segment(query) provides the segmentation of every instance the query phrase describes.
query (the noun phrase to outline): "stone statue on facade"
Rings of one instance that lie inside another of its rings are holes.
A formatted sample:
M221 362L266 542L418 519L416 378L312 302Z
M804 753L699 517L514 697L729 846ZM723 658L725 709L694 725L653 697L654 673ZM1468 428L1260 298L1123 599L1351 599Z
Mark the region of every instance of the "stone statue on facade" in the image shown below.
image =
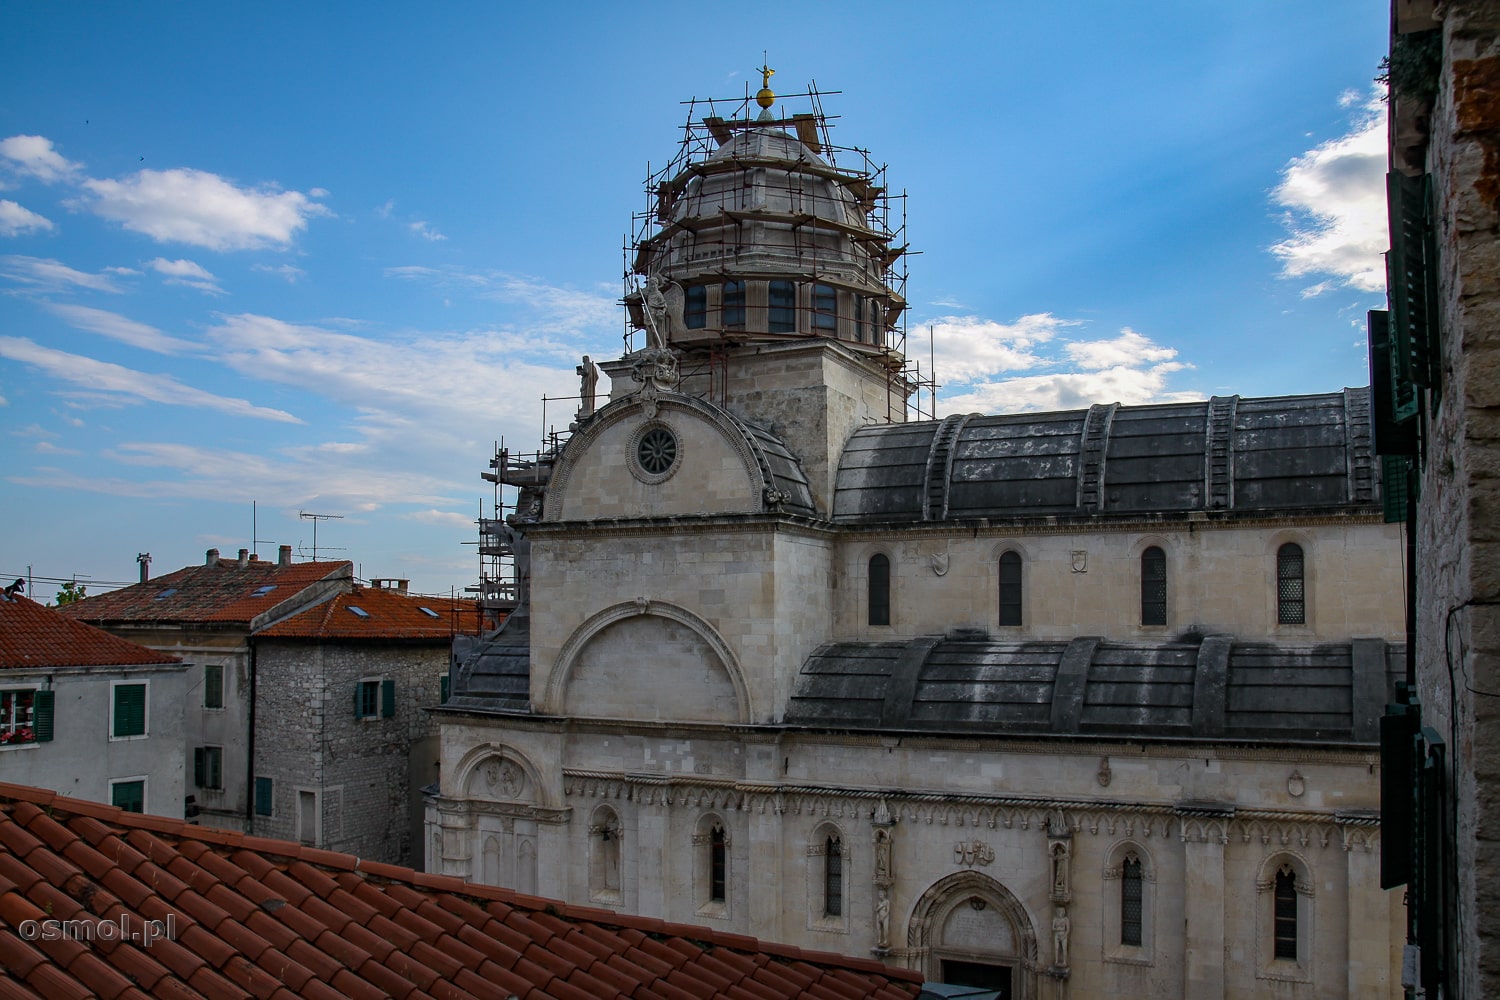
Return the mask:
M595 401L597 385L599 376L599 369L586 354L582 359L582 363L574 368L580 379L580 403L577 414L578 421L582 421L593 415L595 408Z
M658 274L652 274L647 279L644 297L647 326L647 348L666 348L671 341L673 333L683 329L684 294L680 285L664 278Z
M888 889L884 887L879 889L875 905L876 950L888 950L890 946L889 940L891 903Z
M1055 900L1067 900L1069 896L1069 864L1071 851L1067 841L1053 841L1049 849L1051 868L1051 897Z
M1058 968L1067 968L1069 964L1069 939L1071 923L1065 906L1055 906L1054 911L1054 916L1051 924L1054 954L1054 966Z

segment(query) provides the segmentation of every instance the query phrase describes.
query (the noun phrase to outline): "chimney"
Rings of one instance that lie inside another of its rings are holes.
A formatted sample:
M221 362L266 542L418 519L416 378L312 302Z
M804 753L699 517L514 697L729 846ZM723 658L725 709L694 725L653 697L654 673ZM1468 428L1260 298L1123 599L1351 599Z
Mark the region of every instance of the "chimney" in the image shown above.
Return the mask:
M205 565L212 566L217 565L220 554L218 548L209 548L206 553Z
M238 549L237 559L237 563L240 568L243 568L247 566L249 561L249 551L245 548Z
M292 547L288 544L279 545L278 554L278 566L285 567L292 565Z
M146 583L149 579L149 569L151 561L151 557L150 553L138 553L137 560L140 566L139 577L139 583Z

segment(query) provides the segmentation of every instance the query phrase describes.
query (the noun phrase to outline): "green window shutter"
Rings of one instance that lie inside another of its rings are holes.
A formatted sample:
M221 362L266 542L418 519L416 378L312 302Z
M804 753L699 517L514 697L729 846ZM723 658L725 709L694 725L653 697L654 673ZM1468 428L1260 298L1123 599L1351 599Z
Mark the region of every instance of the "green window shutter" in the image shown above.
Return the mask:
M144 798L144 781L124 781L114 783L111 788L111 804L125 811L139 813L143 812Z
M223 665L211 664L204 667L204 692L203 707L210 709L219 709L224 707L223 674Z
M118 737L145 735L146 684L119 684L114 687L114 723L113 736Z
M1382 457L1382 473L1381 490L1385 523L1406 523L1408 516L1408 474L1410 461L1406 456L1388 455Z
M254 810L256 815L265 816L273 816L274 794L273 778L268 777L261 777L257 776L254 780Z
M362 718L364 714L363 711L363 698L364 682L356 682L353 694L353 711L355 718Z
M33 696L33 730L35 742L49 742L53 740L54 728L54 711L55 693L51 690L36 690Z
M199 747L194 749L194 783L196 787L205 787L206 783L206 748Z
M1431 387L1435 384L1436 359L1437 267L1431 205L1431 185L1429 176L1410 177L1397 171L1388 173L1388 201L1391 242L1388 282L1392 308L1393 369L1401 378L1417 386Z
M1417 449L1415 412L1417 388L1400 375L1394 363L1390 313L1383 310L1372 310L1367 315L1368 354L1371 389L1371 422L1374 452L1382 456L1415 454Z
M440 703L447 703L450 691L450 677L445 674L440 679Z
M381 716L389 719L395 715L395 681L391 679L386 679L381 682Z

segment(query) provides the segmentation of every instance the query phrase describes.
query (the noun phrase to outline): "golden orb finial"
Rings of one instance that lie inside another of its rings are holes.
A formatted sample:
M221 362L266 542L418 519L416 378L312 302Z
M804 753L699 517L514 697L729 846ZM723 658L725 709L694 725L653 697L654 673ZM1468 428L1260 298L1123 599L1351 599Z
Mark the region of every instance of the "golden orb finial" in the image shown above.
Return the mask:
M759 107L768 110L775 104L775 95L769 86L770 77L776 72L764 63L761 69L764 84L756 96L756 101Z

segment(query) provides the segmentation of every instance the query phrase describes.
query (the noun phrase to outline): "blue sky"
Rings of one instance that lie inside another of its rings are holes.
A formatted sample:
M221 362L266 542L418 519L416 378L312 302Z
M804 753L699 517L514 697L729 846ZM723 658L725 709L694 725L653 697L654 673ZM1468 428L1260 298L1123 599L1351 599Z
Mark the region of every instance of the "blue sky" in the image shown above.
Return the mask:
M1373 0L1106 3L850 4L188 4L145 1L131 4L10 4L0 16L0 445L7 502L0 576L77 577L95 591L136 578L135 554L149 551L158 574L202 559L205 548L312 551L312 526L299 511L343 516L318 526L319 554L353 559L363 576L408 577L420 591L445 594L477 577L473 521L492 496L480 477L496 440L533 449L544 426L540 397L577 394L576 358L620 353L622 245L648 169L674 154L689 97L740 97L766 49L782 93L819 86L839 144L866 147L908 197L912 346L926 362L926 329L934 329L939 413L1322 391L1366 383L1363 313L1382 304L1384 114L1370 83L1386 45L1387 5ZM565 425L572 406L552 405L547 422Z

